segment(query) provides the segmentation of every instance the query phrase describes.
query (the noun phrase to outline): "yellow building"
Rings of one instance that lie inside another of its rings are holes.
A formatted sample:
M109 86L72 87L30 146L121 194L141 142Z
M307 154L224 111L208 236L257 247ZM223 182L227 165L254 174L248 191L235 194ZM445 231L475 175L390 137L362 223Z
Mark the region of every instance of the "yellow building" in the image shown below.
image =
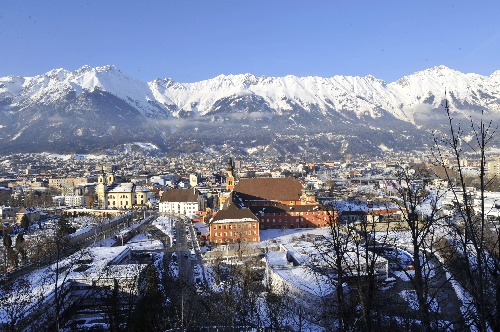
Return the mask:
M115 173L105 174L103 170L98 177L97 191L98 199L98 205L100 209L129 209L137 207L148 206L150 195L150 190L147 188L142 186L138 186L134 183L129 182L125 183L118 183L114 174Z

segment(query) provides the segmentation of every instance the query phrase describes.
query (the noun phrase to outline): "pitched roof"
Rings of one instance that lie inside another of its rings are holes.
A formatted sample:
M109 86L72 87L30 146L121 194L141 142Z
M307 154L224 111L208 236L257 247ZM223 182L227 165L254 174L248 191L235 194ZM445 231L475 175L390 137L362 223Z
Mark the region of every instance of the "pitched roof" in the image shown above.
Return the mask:
M198 200L198 191L191 189L171 189L169 190L164 192L160 200L162 202L197 202Z
M292 201L299 200L301 196L303 187L301 183L296 178L251 178L249 179L241 179L235 187L233 191L235 192L237 196L245 200L257 200L280 201Z
M221 210L216 214L212 220L212 223L236 222L245 222L254 221L258 222L258 220L252 212L248 209L240 209L233 204L230 204L227 209Z
M109 187L108 192L111 193L122 193L141 192L147 192L151 191L147 188L142 186L138 186L133 183L116 183L112 186Z

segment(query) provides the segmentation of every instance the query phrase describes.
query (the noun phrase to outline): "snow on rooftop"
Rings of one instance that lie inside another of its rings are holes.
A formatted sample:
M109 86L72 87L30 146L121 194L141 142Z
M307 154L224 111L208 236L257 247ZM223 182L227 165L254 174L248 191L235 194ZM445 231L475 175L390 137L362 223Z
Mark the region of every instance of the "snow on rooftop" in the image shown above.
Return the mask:
M132 191L134 184L132 183L120 183L108 191L111 192L128 192Z
M223 223L221 224L228 223L233 223L250 222L255 222L255 219L251 218L238 218L236 219L224 219L218 220L211 222L214 224Z
M331 284L332 280L323 275L313 272L310 268L303 266L296 266L298 267L286 268L277 268L273 269L273 272L280 276L284 280L302 291L321 297L327 296L335 291L335 286Z
M286 266L290 264L287 259L287 255L286 252L282 251L271 251L266 254L266 258L269 265L269 266L273 267Z

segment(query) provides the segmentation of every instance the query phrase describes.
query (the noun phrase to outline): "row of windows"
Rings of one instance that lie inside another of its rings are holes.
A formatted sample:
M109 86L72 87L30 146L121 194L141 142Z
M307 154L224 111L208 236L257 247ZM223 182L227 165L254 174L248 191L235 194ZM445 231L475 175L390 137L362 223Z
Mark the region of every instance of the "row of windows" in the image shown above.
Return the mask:
M318 222L323 221L327 221L327 219L326 217L321 220L321 218L310 218L312 219L298 218L290 219L290 222L296 221L294 222L305 221ZM277 222L281 223L283 220L286 224L288 221L288 219L281 220L283 219L279 218L278 218ZM267 222L267 223L271 222L271 219L267 218L268 219L262 219L263 222ZM276 220L274 217L272 220L273 223L277 221Z
M216 239L215 238L214 243L224 243L228 242L233 243L235 242L235 240L231 238L230 238L226 240L220 239ZM255 237L251 239L253 242L257 242L257 238ZM247 238L243 238L242 241L244 242L248 242L248 240Z
M327 224L311 224L307 223L309 224L299 225L288 225L286 226L292 229L294 228L305 227L315 227L317 228L322 227L326 227L329 225ZM262 226L262 230L269 229L278 229L284 227L281 225L271 224L273 225L267 225L263 227Z
M311 211L308 211L304 212L289 212L279 213L281 212L275 213L276 212L270 213L263 213L264 216L281 216L281 215L285 216L287 215L294 216L309 215L310 212L312 216L317 215L326 215L328 214L327 211L317 211L309 212Z
M216 229L230 229L253 228L257 228L257 224L255 223L251 223L253 224L245 224L231 225L233 224L227 225L214 225L213 227L214 231Z
M235 231L234 234L234 236L243 235L243 236L252 235L252 234L255 235L257 234L257 231L255 230L251 231L251 230L247 231L239 232ZM233 232L218 232L220 233L215 232L214 235L215 236L220 236L218 237L225 236L233 236Z

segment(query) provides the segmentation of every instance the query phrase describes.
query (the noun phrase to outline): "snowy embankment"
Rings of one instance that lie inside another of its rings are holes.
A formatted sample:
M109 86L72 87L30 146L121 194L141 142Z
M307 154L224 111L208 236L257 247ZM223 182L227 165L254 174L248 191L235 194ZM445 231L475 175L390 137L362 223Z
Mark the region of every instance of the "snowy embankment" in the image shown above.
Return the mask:
M163 245L160 240L152 239L148 238L146 235L142 234L138 234L126 243L126 246L135 251L156 251L161 250L163 249Z
M466 322L467 326L469 326L470 330L474 332L479 330L475 323L474 317L477 317L477 309L474 305L472 296L468 293L452 275L446 266L444 259L436 251L435 255L436 257L442 265L442 268L445 270L446 278L451 284L457 297L461 302L460 310ZM489 331L493 331L488 325L487 330Z
M173 218L166 216L161 216L156 219L156 220L152 222L152 225L159 229L159 230L172 239L172 231L174 227L174 222Z

